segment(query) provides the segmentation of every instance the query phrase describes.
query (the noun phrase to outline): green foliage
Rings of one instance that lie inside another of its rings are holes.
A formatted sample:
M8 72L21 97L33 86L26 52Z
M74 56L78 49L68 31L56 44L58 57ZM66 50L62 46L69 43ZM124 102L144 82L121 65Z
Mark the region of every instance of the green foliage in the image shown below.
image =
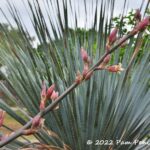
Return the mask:
M136 25L136 19L134 18L136 10L135 12L135 10L131 10L128 14L122 17L120 17L121 15L117 17L115 17L112 19L113 27L118 27L120 30L121 28L120 32L121 36L125 35L130 32L132 28ZM141 57L144 53L145 43L147 40L150 40L149 33L150 35L150 26L148 26L142 38L143 38L143 43L138 54L137 59ZM124 48L123 46L120 54L120 59L122 60L124 53L126 49L126 45ZM147 8L145 12L146 16L149 16L150 14L150 10L148 9ZM134 43L135 43L137 39L136 40L136 36L133 42Z
M64 98L60 105L60 109L55 111L49 112L45 117L45 128L41 129L38 134L35 135L38 140L42 143L53 145L63 148L66 143L72 150L86 150L109 149L111 145L94 145L96 140L113 140L114 144L112 149L123 150L135 149L136 145L115 145L115 141L119 139L126 141L142 140L146 139L149 134L149 129L150 123L149 119L150 109L150 92L148 84L149 80L149 57L150 43L148 39L146 39L143 45L143 54L138 61L133 63L128 75L125 71L120 74L114 74L103 71L96 72L92 78L75 89L74 91ZM54 29L53 19L49 18L48 22L51 28L50 32L38 1L33 4L30 1L28 2L31 13L32 24L37 35L40 45L37 49L33 48L20 20L15 12L15 7L11 4L9 5L11 9L13 17L21 34L18 39L14 39L12 35L7 36L7 31L3 30L5 36L3 41L6 46L0 49L0 57L2 65L7 66L8 76L3 75L12 90L11 90L4 84L0 82L0 88L9 98L9 100L14 102L26 116L25 118L12 110L4 101L0 101L0 108L4 109L11 116L23 125L39 111L41 84L44 79L49 87L52 83L56 83L56 89L61 93L74 82L76 73L79 69L82 72L83 67L80 55L80 49L82 45L87 49L88 53L93 59L93 65L101 57L105 50L107 36L111 29L111 25L106 21L104 24L104 17L110 14L106 6L101 8L100 16L99 20L96 19L98 13L96 8L95 13L95 17L91 32L84 30L78 30L76 24L76 28L71 30L68 26L68 9L73 8L69 5L67 8L65 2L61 11L57 8L57 23ZM116 64L122 61L123 67L127 68L135 47L135 43L138 39L138 37L129 39L129 43L123 53L122 60L119 56L122 51L120 47L114 52L113 59L111 63ZM21 142L19 144L13 143L6 145L6 147L18 147L25 143ZM52 1L47 2L46 10L51 8ZM94 143L91 145L87 145L87 140L91 139ZM51 134L47 131L52 131L58 135L58 137ZM113 9L114 0L110 5L110 9ZM62 23L61 14L64 14L64 21ZM98 31L95 31L97 24L99 27ZM51 36L52 32L55 36L55 40ZM73 18L78 21L78 15ZM62 36L59 37L59 35L56 30L60 32ZM122 28L120 28L120 34L122 34ZM81 32L85 33L81 36ZM58 0L56 4L58 7Z

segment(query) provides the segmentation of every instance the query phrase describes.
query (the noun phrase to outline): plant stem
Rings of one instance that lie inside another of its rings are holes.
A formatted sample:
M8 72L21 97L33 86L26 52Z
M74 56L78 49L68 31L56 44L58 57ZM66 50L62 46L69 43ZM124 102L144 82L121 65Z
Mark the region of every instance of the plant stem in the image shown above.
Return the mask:
M42 111L37 114L38 115L40 115L42 117L48 113L49 111L53 110L54 107L67 95L76 88L79 84L75 82L67 89L53 102L49 105ZM90 68L88 72L96 70L94 69L101 64L106 56L111 53L115 51L120 45L128 39L134 36L137 32L137 31L133 29L132 31L121 40L112 48L102 56L94 66ZM30 128L32 124L32 119L28 121L24 126L17 130L11 135L3 141L0 142L0 147L4 147L3 146L9 143L18 137L22 135L23 135L23 130Z

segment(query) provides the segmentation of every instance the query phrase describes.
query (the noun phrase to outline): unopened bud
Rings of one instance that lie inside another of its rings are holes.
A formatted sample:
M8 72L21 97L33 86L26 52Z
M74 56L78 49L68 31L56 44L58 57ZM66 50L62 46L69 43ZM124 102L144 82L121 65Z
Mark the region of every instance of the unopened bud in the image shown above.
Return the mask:
M139 22L135 28L136 29L139 31L141 31L145 30L145 28L149 25L150 21L149 22L150 18L150 17L148 17L144 18L141 22Z
M107 64L110 60L111 59L111 55L109 54L104 58L103 63Z
M38 115L34 117L32 121L32 127L30 128L36 128L40 127L42 123L42 119L40 115Z
M90 79L93 74L93 71L91 71L87 73L85 77L85 81L86 80Z
M0 128L3 124L5 115L5 111L4 111L0 109Z
M55 91L54 90L51 96L52 101L55 101L58 97L59 93ZM58 104L52 109L55 110L59 109L59 104Z
M50 86L47 91L47 97L46 95L47 99L51 99L50 98L55 88L55 84L54 84Z
M41 100L40 104L40 108L39 106L40 110L44 110L45 108L46 101L42 100Z
M82 73L83 77L85 77L89 69L89 65L88 64L84 64L83 72Z
M99 66L94 69L96 70L101 70L105 69L105 64L102 62Z
M78 84L80 84L81 83L83 79L83 75L78 71L76 75L76 76L75 82Z
M96 70L101 70L105 69L106 66L109 62L111 58L111 55L109 53L104 59L102 63L101 62L99 66L94 69Z
M84 62L88 62L88 56L87 51L83 48L81 48L81 55L82 59Z
M114 43L115 42L117 38L117 34L118 30L117 28L114 28L110 34L108 38L109 42L110 45Z
M122 69L122 64L120 62L118 65L108 66L106 69L110 72L115 72L119 73L125 69L123 67Z
M55 91L54 90L51 96L51 99L54 100L58 98L59 93Z

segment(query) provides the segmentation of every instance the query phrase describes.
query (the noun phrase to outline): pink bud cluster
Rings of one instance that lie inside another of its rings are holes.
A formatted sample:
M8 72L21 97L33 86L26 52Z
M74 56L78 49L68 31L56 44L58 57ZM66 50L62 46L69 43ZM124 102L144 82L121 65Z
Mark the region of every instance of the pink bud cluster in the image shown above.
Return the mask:
M88 57L87 51L83 48L81 48L81 55L84 65L82 74L84 79L87 80L91 77L92 73L93 72L89 72L88 73L89 69L91 63L91 59L89 55Z
M78 85L79 84L84 80L86 80L90 79L91 75L92 77L93 71L90 71L90 66L92 62L90 57L87 52L82 46L80 50L81 50L81 56L83 63L83 70L81 74L80 71L77 72L75 81Z
M111 55L109 53L110 49L112 45L117 39L117 35L118 29L116 28L114 28L110 34L108 38L108 40L106 46L106 53L108 53L100 65L98 67L97 66L95 70L108 70L110 72L119 72L125 70L122 68L120 63L117 65L108 66L108 62L109 63L111 59ZM123 40L124 40L124 38L123 36L120 40L120 41ZM125 44L120 46L123 46L127 43L122 43Z
M90 79L91 75L92 77L93 71L89 71L90 66L91 62L91 59L89 55L88 55L86 50L82 47L81 48L81 59L82 57L84 67L83 68L82 74L78 72L77 77L76 75L76 80L79 84L83 79L87 80Z
M24 135L28 136L34 134L39 130L37 129L41 129L42 128L44 124L44 120L41 116L40 114L39 114L35 116L32 120L31 128L23 130L22 133Z
M40 109L41 111L45 109L45 107L47 100L52 99L50 100L54 101L58 98L59 94L59 93L55 91L55 84L52 84L47 90L45 82L43 80L41 94ZM35 133L37 128L41 128L42 127L44 123L44 119L42 119L40 115L35 116L32 120L32 124L31 129L25 130L23 134L26 135L30 135L34 133ZM53 109L55 110L59 108L59 105L58 105Z
M48 99L51 99L53 101L57 98L59 94L57 94L59 93L54 90L55 88L55 84L53 84L47 89L46 90L46 85L44 81L42 84L41 96L40 109L41 110L45 109L45 106Z
M106 52L109 52L112 44L114 44L114 43L117 39L117 35L118 29L116 28L114 28L111 32L109 36L108 35L108 40L106 46ZM100 70L105 69L105 67L109 62L111 59L111 55L109 54L104 58L103 62L95 69Z

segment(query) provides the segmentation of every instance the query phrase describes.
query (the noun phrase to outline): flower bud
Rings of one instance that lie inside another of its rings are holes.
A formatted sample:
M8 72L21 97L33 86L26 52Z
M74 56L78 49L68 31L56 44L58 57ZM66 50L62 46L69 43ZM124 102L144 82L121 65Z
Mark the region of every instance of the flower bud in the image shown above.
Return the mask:
M87 73L85 77L85 80L91 79L89 78L93 75L93 71L91 71Z
M150 17L148 17L144 18L141 22L139 22L135 28L139 31L141 31L145 30L145 28L149 25L150 21L149 22L150 18Z
M94 69L96 70L101 70L105 69L105 64L102 62L99 66Z
M5 111L4 111L0 109L0 128L3 124L5 115Z
M51 96L52 101L55 101L58 97L59 93L55 91L54 90ZM59 109L59 104L58 104L52 109L55 110Z
M34 117L32 121L32 127L30 128L37 128L41 126L42 120L41 116L39 115L38 115Z
M83 77L85 77L89 69L89 65L88 64L84 64L83 72L82 73Z
M59 93L54 91L53 92L51 96L51 99L54 100L58 98Z
M83 78L82 74L78 71L76 75L75 83L76 82L78 84L80 84L82 82Z
M46 95L47 99L51 99L50 98L55 88L55 84L54 84L50 86L47 91L47 97Z
M83 48L81 48L81 55L82 59L84 62L88 62L88 56L87 51Z
M103 63L107 64L110 60L111 59L111 55L109 54L104 58Z
M120 62L118 65L108 66L106 69L110 72L115 72L119 73L125 69L123 67L122 69L122 64Z
M115 42L117 38L117 34L118 30L117 28L114 28L110 34L108 38L109 43L110 45L114 43Z
M141 19L141 14L139 9L136 9L135 16L134 16L136 20L140 21Z
M41 100L40 104L40 108L39 106L40 110L44 110L45 108L46 101L42 100Z

